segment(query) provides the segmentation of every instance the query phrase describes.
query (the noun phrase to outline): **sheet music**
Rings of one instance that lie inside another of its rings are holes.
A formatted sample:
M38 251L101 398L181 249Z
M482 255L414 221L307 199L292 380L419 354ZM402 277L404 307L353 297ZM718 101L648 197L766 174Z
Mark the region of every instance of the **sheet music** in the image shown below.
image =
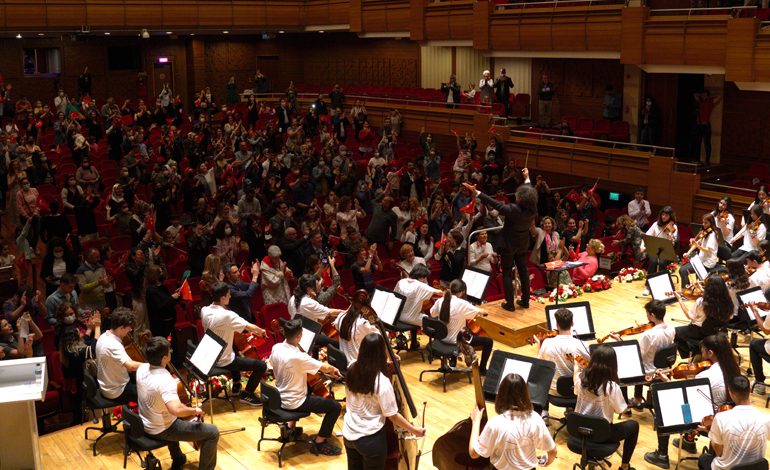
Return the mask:
M207 376L217 360L223 349L222 345L208 335L204 334L197 347L190 358L190 363L202 373L203 373Z
M751 302L768 302L764 295L761 289L757 289L747 293L739 294L739 297L742 303L745 304ZM755 320L754 316L753 311L750 307L746 307L746 311L748 315L751 320ZM761 318L765 318L770 312L764 310L758 309L758 312Z
M633 345L613 346L617 357L618 369L618 375L619 379L631 378L632 377L639 377L644 375L643 367L640 358L638 345L634 344Z
M659 390L657 393L661 419L664 427L686 424L681 406L685 403L682 389L678 388Z
M376 312L378 317L386 324L393 325L395 321L398 310L400 307L403 300L389 292L378 289L375 289L374 293L371 299L370 304L371 308Z
M476 299L482 300L487 283L490 276L467 269L463 271L462 280L466 283L467 291L467 295Z
M591 334L592 332L588 319L588 312L587 308L583 306L577 307L565 307L573 313L573 330L578 335ZM555 313L559 308L553 308L548 311L550 319L550 324L556 329L557 322L556 324Z
M315 336L314 332L303 327L302 330L302 335L299 344L304 351L309 353Z
M702 262L699 256L694 256L690 259L690 263L694 270L699 280L705 279L708 275L708 271Z
M666 296L666 292L674 292L674 287L668 275L659 275L647 279L651 295L655 300L666 301L674 298L673 294Z
M0 368L0 403L24 401L29 400L40 400L47 385L45 370L46 363L44 358L32 358L32 360L28 359L21 359L5 360Z
M685 389L692 416L693 422L702 422L703 417L713 415L714 413L713 406L711 402L711 389L709 385L704 384L702 385L688 387Z
M532 363L528 362L511 359L507 359L506 361L498 383L498 389L500 383L504 377L511 373L515 373L521 376L525 380L523 381L528 381L530 372L533 365Z

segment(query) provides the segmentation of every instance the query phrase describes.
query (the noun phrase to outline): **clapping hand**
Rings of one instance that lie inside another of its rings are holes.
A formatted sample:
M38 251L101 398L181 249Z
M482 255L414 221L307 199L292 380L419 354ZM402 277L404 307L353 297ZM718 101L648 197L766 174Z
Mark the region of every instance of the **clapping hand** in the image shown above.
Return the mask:
M476 187L476 186L466 182L465 182L461 184L471 193L472 196L477 197L480 192Z

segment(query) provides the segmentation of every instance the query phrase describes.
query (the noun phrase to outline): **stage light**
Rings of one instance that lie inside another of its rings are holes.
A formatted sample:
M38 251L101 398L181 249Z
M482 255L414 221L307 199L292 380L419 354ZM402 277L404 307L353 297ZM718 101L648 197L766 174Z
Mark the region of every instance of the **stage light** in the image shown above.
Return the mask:
M22 36L19 32L15 37L18 39L22 39Z
M142 29L141 33L141 37L144 39L148 39L150 38L150 34L147 29Z

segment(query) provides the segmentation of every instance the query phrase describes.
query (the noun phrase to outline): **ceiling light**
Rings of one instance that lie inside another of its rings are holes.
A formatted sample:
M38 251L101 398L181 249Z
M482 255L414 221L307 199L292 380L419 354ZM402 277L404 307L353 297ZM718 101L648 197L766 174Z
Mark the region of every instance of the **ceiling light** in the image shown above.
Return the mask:
M108 32L104 32L105 37L106 36L108 36L112 33Z
M190 33L190 36L195 36L195 33Z
M279 34L283 34L286 32L284 30L280 30L279 33Z
M322 34L325 33L325 32L326 31L322 30L317 31Z
M22 36L19 32L15 37L18 39L22 39Z
M141 32L141 37L144 39L148 39L150 38L150 34L147 29L142 29Z
M224 34L229 34L229 31L228 30L224 30L223 33Z
M39 33L36 35L43 37L41 36L45 36L45 34L43 33Z
M169 35L173 34L174 33L170 31L166 31L166 34Z

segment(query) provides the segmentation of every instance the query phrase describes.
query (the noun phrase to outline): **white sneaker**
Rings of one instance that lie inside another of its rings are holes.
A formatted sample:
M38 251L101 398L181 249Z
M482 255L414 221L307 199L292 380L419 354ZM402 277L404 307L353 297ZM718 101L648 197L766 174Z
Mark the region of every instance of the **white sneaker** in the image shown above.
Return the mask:
M650 294L650 292L648 288L645 288L642 293L643 296L649 296Z
M764 383L755 381L752 386L752 391L755 393L759 395L765 395L766 393L766 388Z

